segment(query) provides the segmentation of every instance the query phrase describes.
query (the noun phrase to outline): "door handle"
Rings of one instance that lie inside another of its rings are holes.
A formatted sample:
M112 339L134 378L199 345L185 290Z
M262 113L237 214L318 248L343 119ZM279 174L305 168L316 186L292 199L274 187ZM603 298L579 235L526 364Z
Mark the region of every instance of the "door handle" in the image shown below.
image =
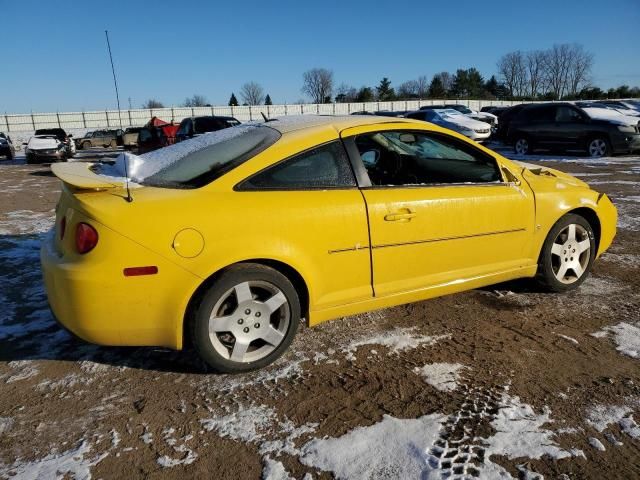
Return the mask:
M410 221L410 219L415 217L416 213L409 210L410 211L404 212L396 212L385 215L384 220L387 221Z

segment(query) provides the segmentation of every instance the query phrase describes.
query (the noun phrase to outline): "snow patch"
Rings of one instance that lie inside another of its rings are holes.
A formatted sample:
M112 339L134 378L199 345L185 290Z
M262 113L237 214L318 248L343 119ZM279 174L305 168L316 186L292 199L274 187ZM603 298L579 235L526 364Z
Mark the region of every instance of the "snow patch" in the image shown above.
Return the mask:
M352 355L359 347L367 345L379 345L386 346L389 350L389 355L398 353L407 350L414 349L423 345L430 346L444 339L450 338L450 335L429 336L416 334L414 331L417 327L403 328L398 327L393 330L362 337L352 342L342 351Z
M434 363L432 364L428 364L420 368L416 367L414 370L415 373L421 375L426 382L441 391L447 392L456 390L458 386L458 382L461 370L466 369L465 365L446 363Z
M421 478L426 465L425 445L435 442L446 417L439 414L431 414L415 419L400 419L385 415L381 421L368 427L359 427L338 438L315 439L305 445L300 460L303 464L331 472L339 479Z
M568 336L560 334L558 334L556 335L576 345L579 345L579 343L575 338Z
M632 358L640 358L640 322L633 324L623 322L612 326L608 326L599 331L591 335L597 338L601 338L607 336L611 336L616 344L617 345L616 350L623 354Z
M588 441L591 446L597 450L604 452L606 449L604 445L603 445L601 441L594 437L590 437Z
M0 417L0 435L3 435L9 431L12 427L14 423L14 419L9 417Z
M263 460L262 480L293 480L293 478L289 475L284 466L281 462L274 460L267 456Z
M77 480L91 480L91 475L90 468L96 465L109 455L105 453L90 457L91 446L85 439L77 448L61 453L52 453L41 459L30 462L23 462L17 461L13 464L9 466L4 466L0 464L0 476L5 476L27 480L53 479L64 478L68 476Z
M274 409L264 406L259 406L243 409L225 416L202 420L201 423L207 431L216 431L220 436L248 442L258 442L263 439L265 430L273 423L276 415Z

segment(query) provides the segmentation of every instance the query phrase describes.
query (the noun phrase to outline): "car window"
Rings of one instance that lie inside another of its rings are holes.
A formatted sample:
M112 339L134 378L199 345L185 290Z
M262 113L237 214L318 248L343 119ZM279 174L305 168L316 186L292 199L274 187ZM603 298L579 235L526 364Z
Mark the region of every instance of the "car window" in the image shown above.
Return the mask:
M356 187L356 182L347 157L341 142L336 141L304 152L288 159L255 175L241 184L239 188L243 190L268 189L315 189L349 187Z
M201 117L194 119L194 133L199 134L218 130L222 127L219 121L214 117Z
M492 157L464 142L444 134L404 131L390 131L358 135L355 140L356 145L373 186L391 186L499 182L501 178L496 161Z
M567 123L582 122L583 118L578 111L570 107L564 106L559 106L556 111L556 115L555 120L557 122Z

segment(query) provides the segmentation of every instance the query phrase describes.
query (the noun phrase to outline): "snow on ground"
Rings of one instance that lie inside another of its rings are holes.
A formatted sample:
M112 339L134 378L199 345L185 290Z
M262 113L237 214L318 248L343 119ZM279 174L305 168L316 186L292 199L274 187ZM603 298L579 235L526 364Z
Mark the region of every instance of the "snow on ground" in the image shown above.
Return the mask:
M605 327L601 330L592 334L595 338L611 337L617 345L616 349L624 355L634 358L640 358L640 322L633 324L625 322L622 322L618 324Z
M109 455L109 452L94 456L90 455L92 446L86 441L82 441L82 443L77 447L62 453L53 452L41 459L30 462L24 462L17 460L11 465L4 465L0 464L0 476L5 476L22 480L36 480L66 478L70 477L79 480L87 480L91 479L91 475L90 468L96 465Z
M640 439L640 427L636 422L632 414L640 405L640 399L625 399L624 403L619 405L594 405L587 413L587 423L601 433L608 429L613 425L617 425L623 433L634 439ZM619 444L611 432L606 432L605 435L611 443L615 445Z
M359 347L367 345L381 345L389 348L389 355L398 353L403 351L417 348L421 346L430 346L444 339L449 338L449 335L428 336L419 334L415 332L415 327L407 328L398 328L392 330L364 335L353 341L346 347L342 350L347 354L347 359L354 359L354 353Z
M441 363L434 363L432 364L427 364L421 368L415 367L414 372L421 375L427 383L439 390L445 392L452 391L457 389L461 371L468 368L461 364Z

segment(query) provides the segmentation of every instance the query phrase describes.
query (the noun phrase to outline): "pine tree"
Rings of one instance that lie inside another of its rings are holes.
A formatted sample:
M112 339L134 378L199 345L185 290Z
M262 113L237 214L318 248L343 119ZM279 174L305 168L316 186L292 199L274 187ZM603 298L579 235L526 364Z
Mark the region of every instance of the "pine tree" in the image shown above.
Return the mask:
M355 100L357 102L370 102L374 100L373 90L369 87L361 87L359 91L357 93Z
M265 98L264 105L273 105L271 98L269 94L267 94Z
M390 86L392 82L385 76L380 82L380 84L376 88L378 96L378 101L389 101L394 99L395 95L394 89Z
M446 98L447 92L443 84L441 77L435 74L429 86L428 91L428 96L431 98L441 99Z
M486 91L490 94L491 97L496 98L498 97L498 91L499 85L495 75L492 75L489 80L485 83L485 87Z
M232 92L228 105L231 106L238 106L238 101L234 93Z

